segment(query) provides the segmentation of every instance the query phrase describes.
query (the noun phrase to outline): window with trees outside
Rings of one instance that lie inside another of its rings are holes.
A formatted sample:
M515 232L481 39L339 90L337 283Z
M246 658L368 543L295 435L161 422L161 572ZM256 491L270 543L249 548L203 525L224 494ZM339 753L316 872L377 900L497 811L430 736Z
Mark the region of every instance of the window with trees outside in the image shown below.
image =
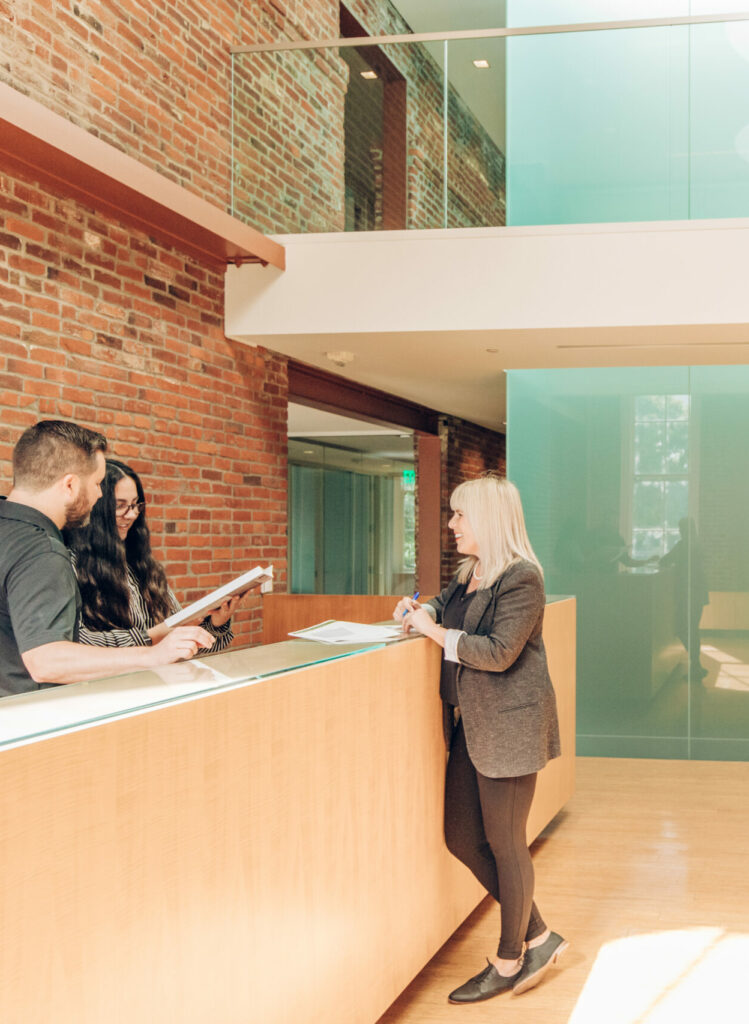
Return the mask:
M661 395L637 395L634 400L633 496L632 511L632 554L636 559L664 555L679 539L678 521L688 515L689 465L689 427L690 401L688 395Z

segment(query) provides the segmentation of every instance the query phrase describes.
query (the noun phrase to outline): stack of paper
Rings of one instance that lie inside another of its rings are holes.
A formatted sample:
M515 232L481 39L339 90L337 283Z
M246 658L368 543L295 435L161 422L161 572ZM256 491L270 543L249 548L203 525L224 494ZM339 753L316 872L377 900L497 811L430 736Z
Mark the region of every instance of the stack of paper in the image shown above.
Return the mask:
M399 626L377 625L335 620L326 621L299 631L289 632L290 636L332 644L388 643L403 638L403 632Z

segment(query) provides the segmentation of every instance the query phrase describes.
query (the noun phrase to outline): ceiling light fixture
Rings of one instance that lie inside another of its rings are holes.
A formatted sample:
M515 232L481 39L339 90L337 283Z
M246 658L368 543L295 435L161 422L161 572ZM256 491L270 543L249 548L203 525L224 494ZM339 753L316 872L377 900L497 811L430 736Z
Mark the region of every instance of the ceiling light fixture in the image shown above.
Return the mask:
M368 80L374 80L378 78L378 75L376 71L369 69L360 72L361 77Z
M345 367L346 365L354 360L354 355L352 352L340 350L341 351L327 351L324 353L327 359L339 367Z
M473 64L476 68L481 69L486 69L490 68L490 64L488 60L484 59L474 59Z

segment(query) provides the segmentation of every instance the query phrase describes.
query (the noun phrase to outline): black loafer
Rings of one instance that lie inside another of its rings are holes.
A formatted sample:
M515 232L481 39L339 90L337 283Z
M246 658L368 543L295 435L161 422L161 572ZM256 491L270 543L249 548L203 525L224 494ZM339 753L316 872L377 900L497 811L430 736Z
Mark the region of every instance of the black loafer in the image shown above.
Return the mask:
M488 967L449 994L448 1002L458 1004L471 1003L489 999L505 991L512 989L522 970L509 977L501 976L492 963L488 961Z
M568 947L569 943L556 933L552 932L545 942L535 947L526 949L523 964L519 974L515 976L515 982L512 993L517 994L524 992L538 984L551 966L557 962L560 957Z

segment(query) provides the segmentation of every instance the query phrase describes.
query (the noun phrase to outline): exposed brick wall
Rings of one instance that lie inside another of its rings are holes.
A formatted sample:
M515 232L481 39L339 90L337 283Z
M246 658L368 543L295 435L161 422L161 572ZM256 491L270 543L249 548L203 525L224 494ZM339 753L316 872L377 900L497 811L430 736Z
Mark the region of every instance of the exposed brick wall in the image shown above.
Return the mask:
M223 334L223 277L84 207L39 190L32 180L2 177L0 245L0 471L7 491L11 448L22 429L42 416L70 417L106 430L113 452L142 472L152 502L149 517L156 547L179 597L186 600L256 562L273 560L284 587L286 560L286 371L284 358L230 343ZM192 0L0 0L0 79L216 205L226 209L230 202L231 44L332 33L338 20L325 4L254 0L212 0L210 5ZM235 617L239 641L260 637L260 599L251 597L248 610Z
M40 418L69 418L104 430L113 453L142 473L150 502L148 515L158 557L165 562L171 583L180 599L188 600L258 562L273 561L283 588L286 565L286 359L228 341L223 334L223 276L61 197L42 192L32 180L1 175L0 184L0 468L3 492L9 490L11 449L23 429ZM260 599L253 597L235 620L239 642L260 638Z
M272 233L314 232L344 229L344 106L348 66L331 51L292 51L276 54L238 55L234 93L237 118L234 137L236 175L233 213L261 230Z
M239 56L236 63L235 106L237 110L235 212L263 230L273 232L338 231L345 227L345 208L343 112L352 72L344 60L333 49ZM385 54L407 82L406 145L407 228L444 227L444 180L443 77L441 68L423 45L385 46ZM505 163L503 154L451 86L448 97L448 227L505 224ZM410 27L388 0L350 0L346 7L371 35L409 33ZM309 34L312 39L338 36L338 0L320 0L316 9L327 12L328 33ZM373 127L363 123L371 112L366 102L354 117L369 141ZM378 200L377 194L359 199L361 207ZM375 90L380 83L367 83Z
M290 38L327 37L337 34L338 8L331 0L253 0L247 3L237 0L129 0L0 0L0 79L41 102L58 113L222 208L229 206L231 161L231 46ZM239 117L238 136L262 127L254 111L248 125ZM293 96L293 82L283 86Z
M506 450L505 435L476 425L453 416L442 416L440 420L439 428L442 446L442 537L441 578L443 587L447 584L454 573L460 559L455 550L455 546L447 524L450 518L449 503L450 495L457 485L490 470L497 470L504 474L506 470Z

